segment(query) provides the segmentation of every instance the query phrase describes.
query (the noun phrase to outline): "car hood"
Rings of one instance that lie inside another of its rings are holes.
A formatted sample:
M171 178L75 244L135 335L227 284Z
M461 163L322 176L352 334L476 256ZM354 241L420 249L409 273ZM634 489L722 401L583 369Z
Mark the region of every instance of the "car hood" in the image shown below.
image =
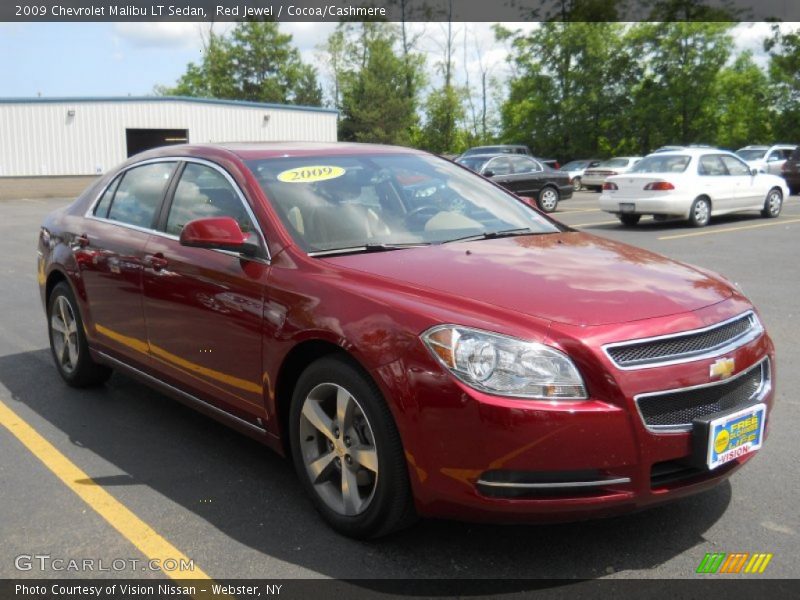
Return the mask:
M559 233L446 244L376 253L357 254L323 259L341 268L356 270L381 279L390 279L422 293L427 289L450 294L456 307L460 298L468 298L503 309L548 320L576 325L598 325L652 318L696 310L722 301L732 296L732 289L720 279L714 279L691 267L635 247L582 233Z

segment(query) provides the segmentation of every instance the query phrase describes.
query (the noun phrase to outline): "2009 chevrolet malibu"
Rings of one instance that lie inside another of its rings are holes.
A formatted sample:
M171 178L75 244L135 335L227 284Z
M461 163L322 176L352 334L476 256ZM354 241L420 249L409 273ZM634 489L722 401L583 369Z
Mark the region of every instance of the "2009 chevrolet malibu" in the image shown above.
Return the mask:
M630 511L708 489L746 463L762 445L773 399L774 350L754 307L722 277L630 246L570 230L496 185L452 163L418 151L393 147L341 144L278 144L274 145L172 146L138 155L94 184L72 204L48 216L40 230L38 268L54 360L61 377L72 386L101 385L114 369L136 378L258 439L292 459L303 486L328 524L350 537L374 537L393 531L419 516L506 521L578 519Z

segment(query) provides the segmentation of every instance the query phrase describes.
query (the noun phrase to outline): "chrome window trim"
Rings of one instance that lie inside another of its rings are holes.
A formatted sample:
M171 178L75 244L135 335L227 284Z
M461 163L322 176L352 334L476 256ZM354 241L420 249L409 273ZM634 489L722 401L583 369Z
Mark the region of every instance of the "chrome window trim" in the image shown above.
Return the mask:
M205 159L190 157L170 156L144 160L127 166L117 172L95 197L84 214L84 218L112 224L123 227L173 240L179 240L179 237L159 230L128 224L123 222L94 215L94 210L109 186L113 184L119 176L131 169L157 163L168 162L200 164L212 168L218 172L225 178L235 191L240 201L244 206L266 253L266 258L250 257L233 251L218 249L209 249L213 251L258 262L271 263L271 254L262 229L243 193L230 174L218 164Z
M600 487L630 483L632 478L626 477L620 477L612 479L589 481L531 483L499 482L487 481L480 479L475 483L488 487L503 488L526 489L548 489L571 488L594 487Z
M652 426L647 424L639 406L639 399L684 392L724 385L748 375L755 369L761 369L763 374L761 387L756 392L751 399L751 404L756 404L762 401L768 395L772 388L772 376L771 363L767 355L759 361L732 377L714 382L681 388L676 388L662 391L642 393L634 396L634 403L640 419L645 428L652 433L661 434L684 433L692 430L692 424L672 425L658 425Z
M748 310L733 317L706 327L657 336L629 340L605 344L601 347L605 355L617 369L626 371L662 367L702 360L725 354L747 344L761 336L764 332L764 328L760 320L753 310ZM753 326L751 330L733 339L721 346L714 347L695 354L688 354L678 358L655 359L651 362L622 366L611 356L609 349L665 340L676 339L706 332L726 325L745 317L751 319Z

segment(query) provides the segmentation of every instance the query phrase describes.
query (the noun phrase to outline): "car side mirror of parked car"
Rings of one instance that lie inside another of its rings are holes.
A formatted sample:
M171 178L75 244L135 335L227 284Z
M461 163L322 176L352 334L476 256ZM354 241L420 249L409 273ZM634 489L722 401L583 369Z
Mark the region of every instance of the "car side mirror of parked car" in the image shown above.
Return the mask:
M753 175L754 176L764 172L763 169L759 169L759 168L754 167L750 169L751 175Z
M230 217L210 217L192 220L184 226L180 235L180 245L191 247L227 250L237 252L249 256L257 256L261 254L261 249L259 245L249 242L248 237L242 231L236 220Z
M494 176L495 175L494 171L493 171L489 169L489 170L484 171L483 174L485 177L490 178Z

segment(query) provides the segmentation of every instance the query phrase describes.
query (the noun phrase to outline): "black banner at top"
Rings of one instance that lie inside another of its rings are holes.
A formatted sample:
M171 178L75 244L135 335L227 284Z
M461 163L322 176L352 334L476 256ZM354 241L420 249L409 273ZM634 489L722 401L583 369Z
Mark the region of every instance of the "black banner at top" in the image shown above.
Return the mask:
M639 0L37 0L4 0L0 5L0 21L14 22L169 21L189 21L206 22L259 20L324 22L381 20L390 21L522 22L533 21L800 21L800 3L796 0Z

